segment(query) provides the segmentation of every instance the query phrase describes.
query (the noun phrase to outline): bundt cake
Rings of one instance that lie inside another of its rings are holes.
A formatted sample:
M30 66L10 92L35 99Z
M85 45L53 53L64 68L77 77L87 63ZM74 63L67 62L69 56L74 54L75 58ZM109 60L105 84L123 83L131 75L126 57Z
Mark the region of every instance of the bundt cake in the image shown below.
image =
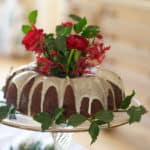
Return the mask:
M12 104L21 112L28 115L33 115L39 112L46 112L51 113L57 108L64 108L64 115L67 117L75 113L80 113L83 115L88 117L103 109L116 111L120 105L124 97L124 90L123 86L122 81L118 75L110 71L106 70L101 70L94 76L86 76L74 78L65 77L67 78L62 78L51 76L47 76L37 73L33 64L31 64L22 67L12 73L7 80L5 92L5 96L8 106Z
M119 76L112 72L107 70L99 70L95 73L91 72L92 68L98 68L105 56L105 52L109 50L111 46L105 46L103 42L103 37L100 33L99 27L94 25L87 25L87 21L85 17L82 18L74 15L69 15L75 22L67 21L69 22L64 22L60 25L56 26L56 33L44 33L43 29L38 29L35 24L36 22L37 12L36 10L29 13L29 25L25 25L21 28L25 34L22 43L25 47L27 51L34 52L36 59L35 63L24 66L13 72L7 80L5 91L5 96L8 105L13 105L22 113L33 116L39 112L45 112L52 113L57 108L63 108L65 117L68 118L73 114L78 113L88 117L103 109L115 111L120 106L125 94L124 93L122 82Z

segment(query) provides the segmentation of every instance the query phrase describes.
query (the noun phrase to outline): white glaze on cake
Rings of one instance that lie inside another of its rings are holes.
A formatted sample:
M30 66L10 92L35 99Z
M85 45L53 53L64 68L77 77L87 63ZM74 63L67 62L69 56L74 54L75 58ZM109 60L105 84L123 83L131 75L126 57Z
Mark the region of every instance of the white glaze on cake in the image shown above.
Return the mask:
M75 104L76 110L79 114L80 113L80 109L81 103L82 98L87 97L89 98L89 104L88 113L91 114L91 104L93 100L94 99L98 99L101 103L104 109L108 109L108 100L109 89L112 93L113 97L113 103L115 107L114 109L116 109L115 98L115 94L111 84L109 83L111 82L117 86L118 87L119 87L122 93L122 98L124 95L124 90L121 78L116 74L110 71L104 69L97 72L96 76L81 77L75 78L70 78L68 77L64 78L52 77L54 76L49 77L42 75L38 74L37 72L33 71L34 65L35 64L31 64L20 68L21 69L17 69L15 76L9 81L9 85L8 86L13 83L16 85L17 89L17 109L19 109L19 104L21 100L20 97L24 86L34 77L35 79L30 91L29 95L28 108L28 115L31 115L32 110L31 109L32 101L32 97L34 90L37 86L38 84L42 82L43 83L42 92L41 98L40 111L43 112L44 97L49 87L54 86L56 89L58 96L58 102L60 109L63 105L64 99L64 94L67 86L70 84L74 92L75 98Z

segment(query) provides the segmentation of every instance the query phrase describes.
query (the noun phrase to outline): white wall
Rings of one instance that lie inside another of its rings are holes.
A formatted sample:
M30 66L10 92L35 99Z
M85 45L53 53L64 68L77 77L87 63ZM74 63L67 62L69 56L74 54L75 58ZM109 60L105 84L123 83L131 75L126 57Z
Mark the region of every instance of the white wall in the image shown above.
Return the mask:
M39 11L38 19L38 23L40 27L44 28L46 32L54 32L55 30L56 23L57 24L58 24L62 22L63 18L64 15L63 15L66 8L66 5L65 0L37 0L36 2L36 6Z
M21 32L21 28L23 21L23 6L20 2L19 0L3 0L5 1L1 2L0 9L0 54L3 55L7 56L8 55L20 55L18 56L24 55L24 51L22 50L21 43L21 36L22 36Z

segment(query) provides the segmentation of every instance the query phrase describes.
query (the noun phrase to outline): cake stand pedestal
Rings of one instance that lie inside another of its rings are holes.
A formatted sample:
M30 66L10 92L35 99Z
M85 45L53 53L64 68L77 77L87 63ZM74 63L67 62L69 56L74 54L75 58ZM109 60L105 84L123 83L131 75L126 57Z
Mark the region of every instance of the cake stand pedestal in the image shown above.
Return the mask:
M89 123L87 122L84 123L78 127L75 128L70 126L67 126L64 124L57 126L58 125L49 128L48 130L44 131L45 132L51 133L53 140L53 144L55 148L55 150L71 150L72 140L72 135L73 133L82 132L87 132L89 127ZM2 121L2 124L13 127L17 128L22 129L39 132L42 132L40 123L37 122L32 119L32 117L20 114L16 114L16 119L13 120L5 119ZM102 130L103 129L114 128L124 125L128 123L128 115L124 112L114 112L114 119L109 125L108 127L108 124L101 125ZM134 98L132 103L134 104L132 105L140 105L140 101ZM0 97L2 100L2 95L0 92ZM89 142L90 144L90 141Z

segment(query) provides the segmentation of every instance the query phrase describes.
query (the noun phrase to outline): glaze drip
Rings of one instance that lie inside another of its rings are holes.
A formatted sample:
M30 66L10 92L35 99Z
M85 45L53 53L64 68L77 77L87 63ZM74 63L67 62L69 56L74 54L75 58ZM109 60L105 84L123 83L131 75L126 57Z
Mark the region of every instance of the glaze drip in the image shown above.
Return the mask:
M98 110L103 109L116 110L119 106L121 102L124 97L124 90L122 81L120 77L116 74L110 71L106 70L102 70L98 72L96 76L87 76L75 78L61 78L50 76L52 77L48 77L37 73L32 65L29 65L14 72L12 77L7 82L7 90L5 91L7 102L10 104L16 104L18 110L29 115L32 115L38 112L47 112L51 113L57 107L65 109L65 114L67 118L74 113L80 113L86 116L94 115ZM16 87L15 94L16 92L16 97L14 101L14 95L10 95L10 90L12 86Z

